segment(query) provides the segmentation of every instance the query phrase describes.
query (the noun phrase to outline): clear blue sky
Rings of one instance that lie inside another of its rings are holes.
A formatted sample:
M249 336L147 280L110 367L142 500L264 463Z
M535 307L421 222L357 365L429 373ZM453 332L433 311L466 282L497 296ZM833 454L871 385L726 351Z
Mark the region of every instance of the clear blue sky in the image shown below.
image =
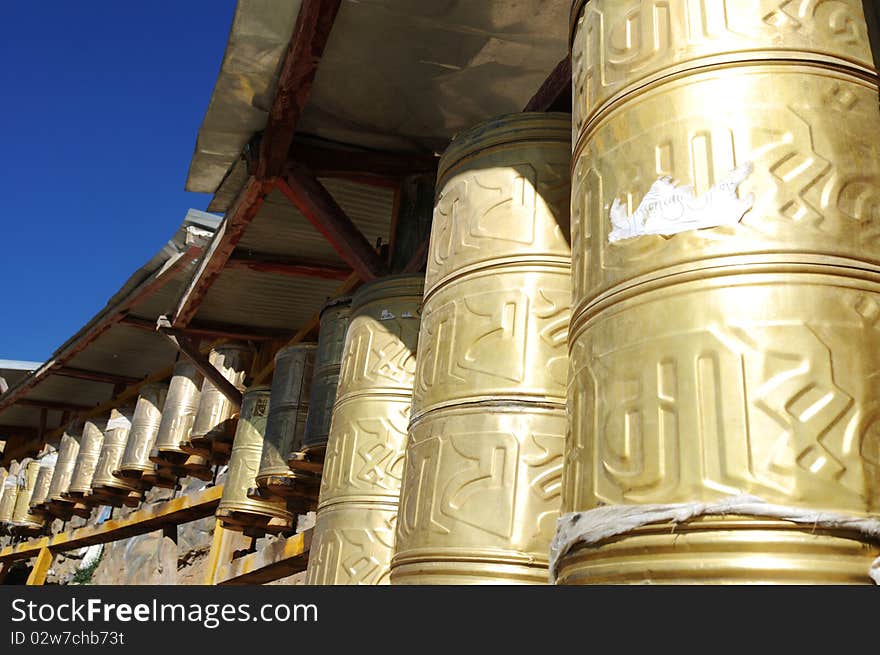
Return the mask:
M235 0L151 0L147 2L54 0L3 3L0 25L0 124L3 161L0 183L0 359L43 360L93 316L132 273L153 255L173 234L189 208L205 209L211 197L183 191L197 132L219 70L235 6Z

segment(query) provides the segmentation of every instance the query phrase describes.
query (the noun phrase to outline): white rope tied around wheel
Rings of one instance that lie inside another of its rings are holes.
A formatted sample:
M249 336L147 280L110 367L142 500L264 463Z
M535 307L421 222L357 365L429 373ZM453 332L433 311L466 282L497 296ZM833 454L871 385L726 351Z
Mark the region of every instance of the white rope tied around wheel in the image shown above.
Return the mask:
M549 562L549 580L555 585L559 561L577 544L594 544L608 538L624 534L649 524L670 522L680 524L697 517L713 515L718 516L732 515L778 519L815 528L845 529L855 531L866 537L880 541L880 520L771 504L756 496L738 495L721 501L667 504L625 505L605 506L586 511L562 514L557 521L557 531L550 545ZM880 585L880 556L873 561L867 574L876 584Z

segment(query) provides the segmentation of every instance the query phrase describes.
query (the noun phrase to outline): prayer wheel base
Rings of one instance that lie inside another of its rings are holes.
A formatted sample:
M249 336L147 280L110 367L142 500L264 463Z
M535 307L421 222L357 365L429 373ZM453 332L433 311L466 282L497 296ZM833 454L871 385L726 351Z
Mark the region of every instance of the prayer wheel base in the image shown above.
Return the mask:
M303 471L320 475L323 471L326 448L326 446L319 446L306 448L302 451L298 451L291 454L287 464L295 471Z
M401 564L393 563L390 577L392 585L481 585L494 584L511 585L518 584L533 585L548 584L546 561L530 566L497 562L473 561L444 561L435 557L429 561L412 562Z
M241 510L224 508L217 510L216 517L225 529L241 532L247 536L258 537L267 534L278 534L292 529L292 520L274 516L269 516Z
M800 526L785 521L707 517L671 527L668 523L645 526L622 536L610 538L596 544L576 546L558 562L556 583L561 585L630 584L872 584L868 572L873 560L880 555L880 545L866 542L853 532Z

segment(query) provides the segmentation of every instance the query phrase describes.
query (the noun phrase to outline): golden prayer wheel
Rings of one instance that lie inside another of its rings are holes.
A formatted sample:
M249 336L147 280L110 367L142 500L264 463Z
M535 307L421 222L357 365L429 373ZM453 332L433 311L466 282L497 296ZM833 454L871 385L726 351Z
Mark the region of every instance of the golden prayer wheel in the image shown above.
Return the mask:
M457 136L441 158L427 268L411 422L391 578L394 584L546 583L548 552L559 510L562 462L565 434L565 390L568 364L567 339L571 292L569 219L570 115L554 113L522 113L489 120Z
M5 482L8 476L8 470L4 467L0 466L0 503L2 503L2 496Z
M34 487L29 504L31 513L44 514L47 512L45 505L49 499L49 492L58 457L57 451L52 451L39 458L39 467Z
M132 418L131 425L123 454L118 469L113 473L118 477L128 478L136 481L140 479L143 474L153 472L155 465L149 460L149 455L157 436L162 416L162 409L164 405L168 389L168 384L155 383L144 385L140 390Z
M296 472L297 482L318 486L320 482L320 464L324 459L336 397L343 350L351 313L351 296L342 296L332 299L325 304L320 314L318 345L310 394L306 428L301 440L294 440L289 458L289 464Z
M821 5L759 1L733 13L721 3L668 2L661 13L650 2L591 0L574 4L572 48L575 134L572 175L573 315L570 334L569 431L564 468L563 512L579 512L578 524L592 526L590 510L613 511L619 506L730 502L743 494L790 509L791 516L810 510L863 519L880 508L880 392L872 381L880 372L880 250L874 237L880 225L880 160L874 155L880 132L877 84L861 1L845 0ZM700 515L677 526L647 522L596 543L577 542L558 561L557 582L564 584L731 582L869 583L868 570L880 548L854 529L814 527L757 514Z
M73 500L82 500L86 494L91 492L92 481L97 464L100 457L104 436L103 430L106 426L109 414L98 418L84 420L80 445L67 493L62 492L63 497Z
M0 525L11 524L18 492L18 481L17 474L12 473L12 466L3 483L3 492L0 496Z
M312 383L317 345L313 343L302 343L283 348L275 354L275 367L271 389L271 400L259 470L256 477L256 485L271 495L289 497L296 494L295 475L288 465L287 459L296 443L302 443L309 407L309 397Z
M79 441L81 437L81 426L66 428L60 440L58 455L53 474L49 487L47 501L49 511L60 518L69 519L73 502L64 496L69 489L80 446Z
M114 471L118 469L124 452L132 423L133 408L125 407L112 410L105 431L101 451L92 480L91 491L101 503L116 504L107 494L115 496L126 496L131 492L138 490L137 484L130 480L115 476ZM122 504L121 497L118 502Z
M338 388L324 464L312 550L318 557L310 558L307 574L308 584L387 584L393 545L393 531L400 491L406 435L410 414L424 279L421 275L396 275L376 280L363 286L353 297L350 322L345 339Z
M222 495L216 514L223 527L244 532L255 536L267 532L277 532L292 528L294 515L287 509L285 501L274 499L264 499L258 500L248 497L247 491L256 484L255 480L259 467L267 421L270 409L271 386L262 385L250 388L244 394L241 410L229 463L229 468Z
M204 379L201 391L198 410L192 427L189 442L183 449L189 453L209 458L215 457L216 446L231 444L235 433L235 423L238 412L232 403L217 388L210 380ZM225 344L212 349L209 354L209 360L233 386L243 392L245 388L245 379L250 368L253 357L253 350L247 344ZM219 458L225 461L225 456Z
M22 467L19 472L18 479L18 490L12 515L11 522L15 529L34 530L41 528L44 522L44 518L31 512L30 507L30 502L35 488L40 467L40 461L28 458L22 462Z
M149 459L158 464L177 464L185 460L188 455L180 446L189 440L194 421L198 412L203 376L192 363L181 358L174 367L168 390L161 414L161 419L153 450Z

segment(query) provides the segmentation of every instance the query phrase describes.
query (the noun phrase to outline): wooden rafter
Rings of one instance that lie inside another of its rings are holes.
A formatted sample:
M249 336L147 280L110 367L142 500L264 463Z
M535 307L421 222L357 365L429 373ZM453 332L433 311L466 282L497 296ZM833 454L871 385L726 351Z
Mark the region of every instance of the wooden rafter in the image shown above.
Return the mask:
M17 405L64 411L83 411L91 409L93 406L72 403L46 400L40 400L28 398L18 400Z
M277 180L278 188L300 211L306 218L327 240L334 249L362 280L368 281L388 274L387 265L328 191L308 168L299 164L292 164L287 168L285 177Z
M303 0L294 27L280 74L276 92L261 141L259 159L255 173L258 180L269 180L279 175L288 157L288 153L300 118L310 93L316 73L342 0Z
M570 97L572 72L570 56L565 56L555 67L532 98L528 102L523 111L528 112L545 112L554 109L570 111L570 107L565 108L558 105L566 96Z
M357 149L341 145L326 145L306 140L295 140L288 156L289 160L298 162L308 167L317 177L350 179L353 175L362 180L373 178L396 183L400 178L417 173L429 173L436 172L438 160L433 154L398 153Z
M172 328L169 321L163 317L159 317L159 331L167 337L175 346L218 390L238 408L241 407L243 393L222 375L221 371L211 364L207 356L201 352L198 343L190 337Z
M344 280L351 274L351 270L347 268L314 263L294 258L271 255L263 253L247 253L235 251L228 260L225 268L231 270L247 270L278 275L336 280Z
M97 371L94 371L61 365L51 371L53 375L116 385L119 384L129 385L139 381L141 378Z

